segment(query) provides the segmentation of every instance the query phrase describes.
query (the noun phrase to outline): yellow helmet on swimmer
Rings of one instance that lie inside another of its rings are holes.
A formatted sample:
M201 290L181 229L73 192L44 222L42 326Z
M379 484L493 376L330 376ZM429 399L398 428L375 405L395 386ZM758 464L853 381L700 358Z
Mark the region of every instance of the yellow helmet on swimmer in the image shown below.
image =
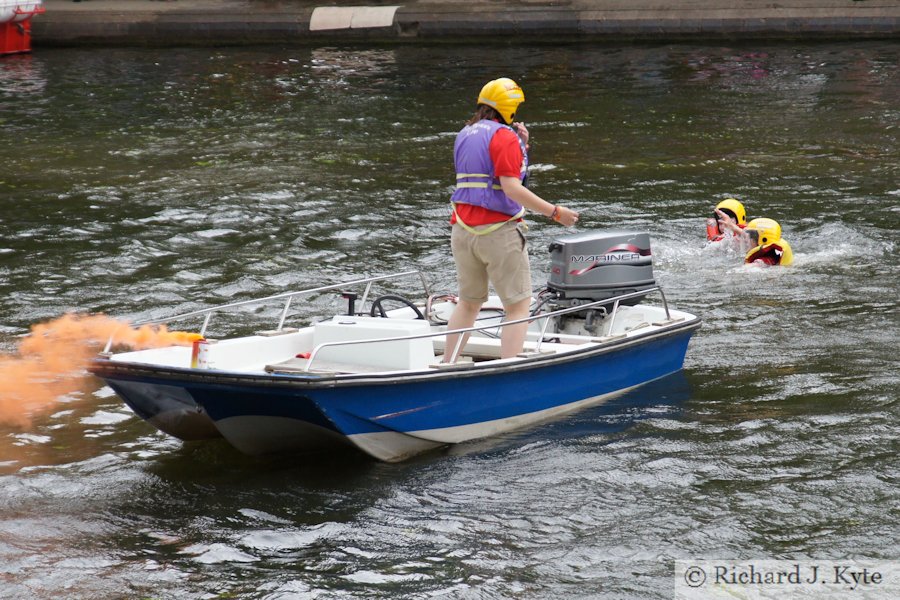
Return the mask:
M746 218L746 211L742 203L734 198L728 198L718 203L715 208L727 213L735 219L736 224L743 225L747 223Z
M495 109L499 113L506 124L512 124L517 108L525 99L523 91L516 82L508 78L498 78L485 84L478 96L477 104L483 104Z
M782 231L780 224L773 219L767 218L757 218L750 221L747 225L745 232L756 237L756 243L761 246L776 242L781 239Z

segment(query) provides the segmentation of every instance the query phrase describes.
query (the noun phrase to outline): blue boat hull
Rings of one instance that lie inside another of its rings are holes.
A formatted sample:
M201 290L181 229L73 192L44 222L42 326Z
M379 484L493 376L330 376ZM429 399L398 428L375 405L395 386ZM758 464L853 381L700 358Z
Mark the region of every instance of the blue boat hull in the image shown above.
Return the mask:
M165 433L185 441L192 441L222 437L212 420L184 387L159 383L151 385L141 381L121 380L110 379L106 381L110 386L138 416Z
M117 366L108 373L100 366L92 370L109 382L128 401L128 394L152 395L161 385L179 388L204 411L227 440L244 453L259 454L350 444L383 461L397 461L432 448L511 431L598 403L681 369L691 335L700 322L626 342L553 357L536 357L522 362L489 367L457 368L404 375L363 375L341 378L289 375L198 374L190 369Z

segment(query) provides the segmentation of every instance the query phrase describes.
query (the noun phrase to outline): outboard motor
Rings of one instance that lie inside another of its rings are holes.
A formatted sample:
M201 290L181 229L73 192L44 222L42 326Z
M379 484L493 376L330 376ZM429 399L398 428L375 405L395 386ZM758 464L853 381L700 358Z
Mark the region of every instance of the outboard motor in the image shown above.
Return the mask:
M556 238L549 246L551 257L550 274L547 285L552 310L575 306L655 287L649 234L623 231L595 231ZM607 307L601 307L560 317L555 328L557 332L586 332L590 335L595 335L599 324L611 308L611 304ZM623 305L636 305L641 301L642 295L622 302Z

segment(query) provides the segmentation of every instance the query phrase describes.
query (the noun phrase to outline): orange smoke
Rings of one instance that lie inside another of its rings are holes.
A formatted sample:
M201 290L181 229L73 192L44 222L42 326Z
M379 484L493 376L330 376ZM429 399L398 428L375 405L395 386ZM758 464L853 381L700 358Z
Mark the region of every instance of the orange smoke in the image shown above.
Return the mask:
M30 335L21 340L16 355L0 356L0 423L24 428L30 425L32 415L53 407L61 396L77 391L81 388L87 373L85 369L89 362L112 336L116 345L125 345L137 349L176 345L189 345L201 335L177 331L171 332L164 326L145 325L135 329L126 322L101 315L80 315L68 314L54 320L32 326Z

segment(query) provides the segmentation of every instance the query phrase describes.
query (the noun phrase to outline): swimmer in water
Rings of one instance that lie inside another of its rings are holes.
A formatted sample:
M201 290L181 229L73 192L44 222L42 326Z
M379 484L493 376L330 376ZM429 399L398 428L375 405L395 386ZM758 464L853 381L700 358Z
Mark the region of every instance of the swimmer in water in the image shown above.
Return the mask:
M707 219L707 239L711 242L719 242L732 237L739 237L746 225L746 211L743 205L734 198L728 198L718 203L714 209L715 216Z
M780 224L775 220L767 218L758 218L750 221L741 234L749 239L749 243L754 246L746 255L744 262L750 264L787 266L793 262L793 256L791 248L787 241L782 238L782 232Z

